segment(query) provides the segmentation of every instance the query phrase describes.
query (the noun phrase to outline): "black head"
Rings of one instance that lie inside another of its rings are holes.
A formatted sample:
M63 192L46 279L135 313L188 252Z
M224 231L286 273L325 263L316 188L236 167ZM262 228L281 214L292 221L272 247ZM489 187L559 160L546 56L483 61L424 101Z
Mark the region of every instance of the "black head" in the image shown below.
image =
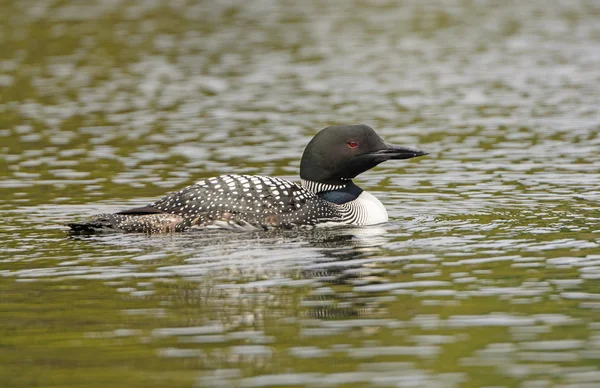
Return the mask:
M305 149L301 160L300 173L301 179L330 184L342 184L347 181L387 160L394 159L407 159L428 154L422 151L387 144L373 129L366 125L347 125L327 127L314 136Z

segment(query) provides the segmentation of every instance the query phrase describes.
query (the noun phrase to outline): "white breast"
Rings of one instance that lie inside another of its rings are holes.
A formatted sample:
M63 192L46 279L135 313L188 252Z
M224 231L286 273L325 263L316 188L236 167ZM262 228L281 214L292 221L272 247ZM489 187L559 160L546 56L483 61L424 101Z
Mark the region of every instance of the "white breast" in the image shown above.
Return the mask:
M365 191L363 191L356 200L344 204L339 206L345 209L349 214L350 219L348 223L356 225L370 225L382 223L388 221L388 215L386 210L382 203L373 195Z

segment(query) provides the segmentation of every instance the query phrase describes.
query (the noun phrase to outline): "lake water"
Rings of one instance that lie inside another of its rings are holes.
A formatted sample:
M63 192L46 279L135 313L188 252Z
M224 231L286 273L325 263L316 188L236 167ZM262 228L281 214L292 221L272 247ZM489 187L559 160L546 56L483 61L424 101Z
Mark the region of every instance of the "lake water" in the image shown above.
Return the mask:
M229 387L334 386L363 387L599 387L600 381L600 3L596 1L417 1L274 1L79 1L5 0L0 7L0 387ZM301 150L320 128L342 123L364 123L372 126L389 142L419 147L431 154L409 161L391 161L359 177L355 182L377 196L387 207L391 222L373 227L239 233L216 231L161 235L116 235L70 238L64 225L98 213L139 206L200 179L224 173L270 174L297 181Z

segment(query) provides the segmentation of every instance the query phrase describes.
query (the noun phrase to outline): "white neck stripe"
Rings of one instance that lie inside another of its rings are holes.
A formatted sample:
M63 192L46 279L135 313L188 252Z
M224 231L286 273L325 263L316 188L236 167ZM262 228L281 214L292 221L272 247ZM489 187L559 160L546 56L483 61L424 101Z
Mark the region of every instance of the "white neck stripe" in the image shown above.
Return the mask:
M317 193L327 191L343 189L347 185L342 185L326 184L318 182L311 181L305 180L301 180L301 184L303 188L314 193Z

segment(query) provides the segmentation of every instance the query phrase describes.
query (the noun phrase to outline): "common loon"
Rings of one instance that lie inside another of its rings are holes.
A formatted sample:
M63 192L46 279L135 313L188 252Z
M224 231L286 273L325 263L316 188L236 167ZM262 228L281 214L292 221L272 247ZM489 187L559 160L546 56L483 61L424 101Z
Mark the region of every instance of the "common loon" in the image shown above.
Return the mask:
M73 233L124 232L161 233L183 231L192 227L257 228L308 226L333 223L338 224L368 225L386 222L388 218L387 212L379 200L353 183L353 178L385 161L392 159L407 159L428 154L419 150L387 144L370 126L362 125L330 126L320 131L309 143L303 153L300 166L301 185L276 177L231 174L205 179L170 194L149 205L112 214L100 214L85 222L67 224Z

